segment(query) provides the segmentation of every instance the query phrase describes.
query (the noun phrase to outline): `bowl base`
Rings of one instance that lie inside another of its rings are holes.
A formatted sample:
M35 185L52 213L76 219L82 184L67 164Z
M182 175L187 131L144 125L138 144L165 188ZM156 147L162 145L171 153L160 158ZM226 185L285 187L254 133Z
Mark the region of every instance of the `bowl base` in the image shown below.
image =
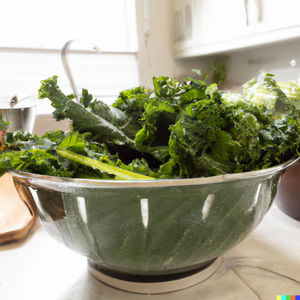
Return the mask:
M176 279L174 279L174 276L164 276L164 280L160 280L159 276L153 276L152 280L147 281L145 280L132 280L132 276L129 275L129 280L125 280L123 275L122 279L107 275L100 269L95 267L93 263L88 262L88 270L91 275L98 280L112 287L129 292L143 294L159 294L172 292L184 289L190 287L199 283L205 280L215 273L221 264L222 260L222 256L220 256L207 266L191 273L187 272L181 274L177 274Z

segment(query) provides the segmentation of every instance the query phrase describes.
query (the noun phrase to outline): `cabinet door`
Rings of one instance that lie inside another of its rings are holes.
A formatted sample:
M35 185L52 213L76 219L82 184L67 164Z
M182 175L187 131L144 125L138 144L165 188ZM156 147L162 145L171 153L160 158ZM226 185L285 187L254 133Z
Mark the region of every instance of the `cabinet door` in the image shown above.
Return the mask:
M271 31L280 29L284 29L289 27L300 26L300 19L299 15L300 11L300 0L257 0L257 4L259 8L259 17L257 29L257 33Z
M256 1L254 0L173 0L174 24L174 38L175 48L189 49L188 48L217 43L224 42L239 38L249 34L251 30L249 22L247 1Z
M178 57L185 57L218 53L276 42L292 39L300 37L300 0L175 0L175 24L174 28L175 32L175 55Z
M247 32L247 27L248 27L246 10L245 1L241 0L200 0L193 16L197 19L198 34L197 37L197 43L200 45L229 41L244 36Z

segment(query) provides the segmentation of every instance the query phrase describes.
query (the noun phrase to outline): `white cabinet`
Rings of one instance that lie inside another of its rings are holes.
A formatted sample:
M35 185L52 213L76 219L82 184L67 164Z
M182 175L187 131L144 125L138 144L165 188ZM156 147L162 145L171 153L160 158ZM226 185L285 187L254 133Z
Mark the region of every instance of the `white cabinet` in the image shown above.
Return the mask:
M269 31L278 30L290 27L299 26L300 24L300 19L299 15L300 11L300 0L258 0L257 4L259 8L259 17L258 21L257 32L265 32Z
M243 35L247 25L246 18L246 11L242 0L235 0L217 1L217 6L216 1L206 0L197 1L194 13L195 22L197 27L194 33L197 33L196 39L197 45L202 45L221 42L227 40L237 38ZM229 7L235 8L230 10Z
M175 0L174 3L174 37L175 47L182 49L202 45L219 42L229 39L236 38L242 36L247 25L246 16L246 12L244 2L240 0ZM235 9L227 9L230 7Z
M238 49L270 43L288 39L300 37L300 0L193 0L173 0L174 26L174 48L176 57L183 57L196 56L230 51Z

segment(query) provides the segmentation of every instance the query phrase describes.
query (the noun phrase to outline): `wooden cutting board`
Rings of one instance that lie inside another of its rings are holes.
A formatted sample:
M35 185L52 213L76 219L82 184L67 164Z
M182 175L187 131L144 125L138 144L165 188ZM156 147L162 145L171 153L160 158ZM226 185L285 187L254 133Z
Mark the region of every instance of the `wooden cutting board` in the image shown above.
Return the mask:
M35 204L30 192L28 188L22 193L18 187L18 183L14 184L12 177L10 174L7 173L0 178L0 244L12 243L23 239L27 236L34 224L36 220L37 216L37 212ZM17 191L18 190L20 191L20 196Z

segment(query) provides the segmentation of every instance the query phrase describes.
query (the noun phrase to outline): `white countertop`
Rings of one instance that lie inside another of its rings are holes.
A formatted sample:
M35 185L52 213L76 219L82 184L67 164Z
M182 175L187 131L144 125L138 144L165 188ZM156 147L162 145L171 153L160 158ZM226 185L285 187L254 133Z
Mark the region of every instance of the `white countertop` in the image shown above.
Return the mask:
M24 241L0 246L0 300L9 300L114 300L119 299L142 300L146 299L165 300L194 300L204 299L225 300L229 299L266 300L276 299L276 295L291 295L300 294L300 223L285 215L273 204L270 210L255 231L241 243L223 256L223 260L219 269L207 280L193 287L173 293L158 295L142 295L129 293L114 289L99 282L87 273L87 266L86 259L68 249L49 236L38 221L29 235Z

